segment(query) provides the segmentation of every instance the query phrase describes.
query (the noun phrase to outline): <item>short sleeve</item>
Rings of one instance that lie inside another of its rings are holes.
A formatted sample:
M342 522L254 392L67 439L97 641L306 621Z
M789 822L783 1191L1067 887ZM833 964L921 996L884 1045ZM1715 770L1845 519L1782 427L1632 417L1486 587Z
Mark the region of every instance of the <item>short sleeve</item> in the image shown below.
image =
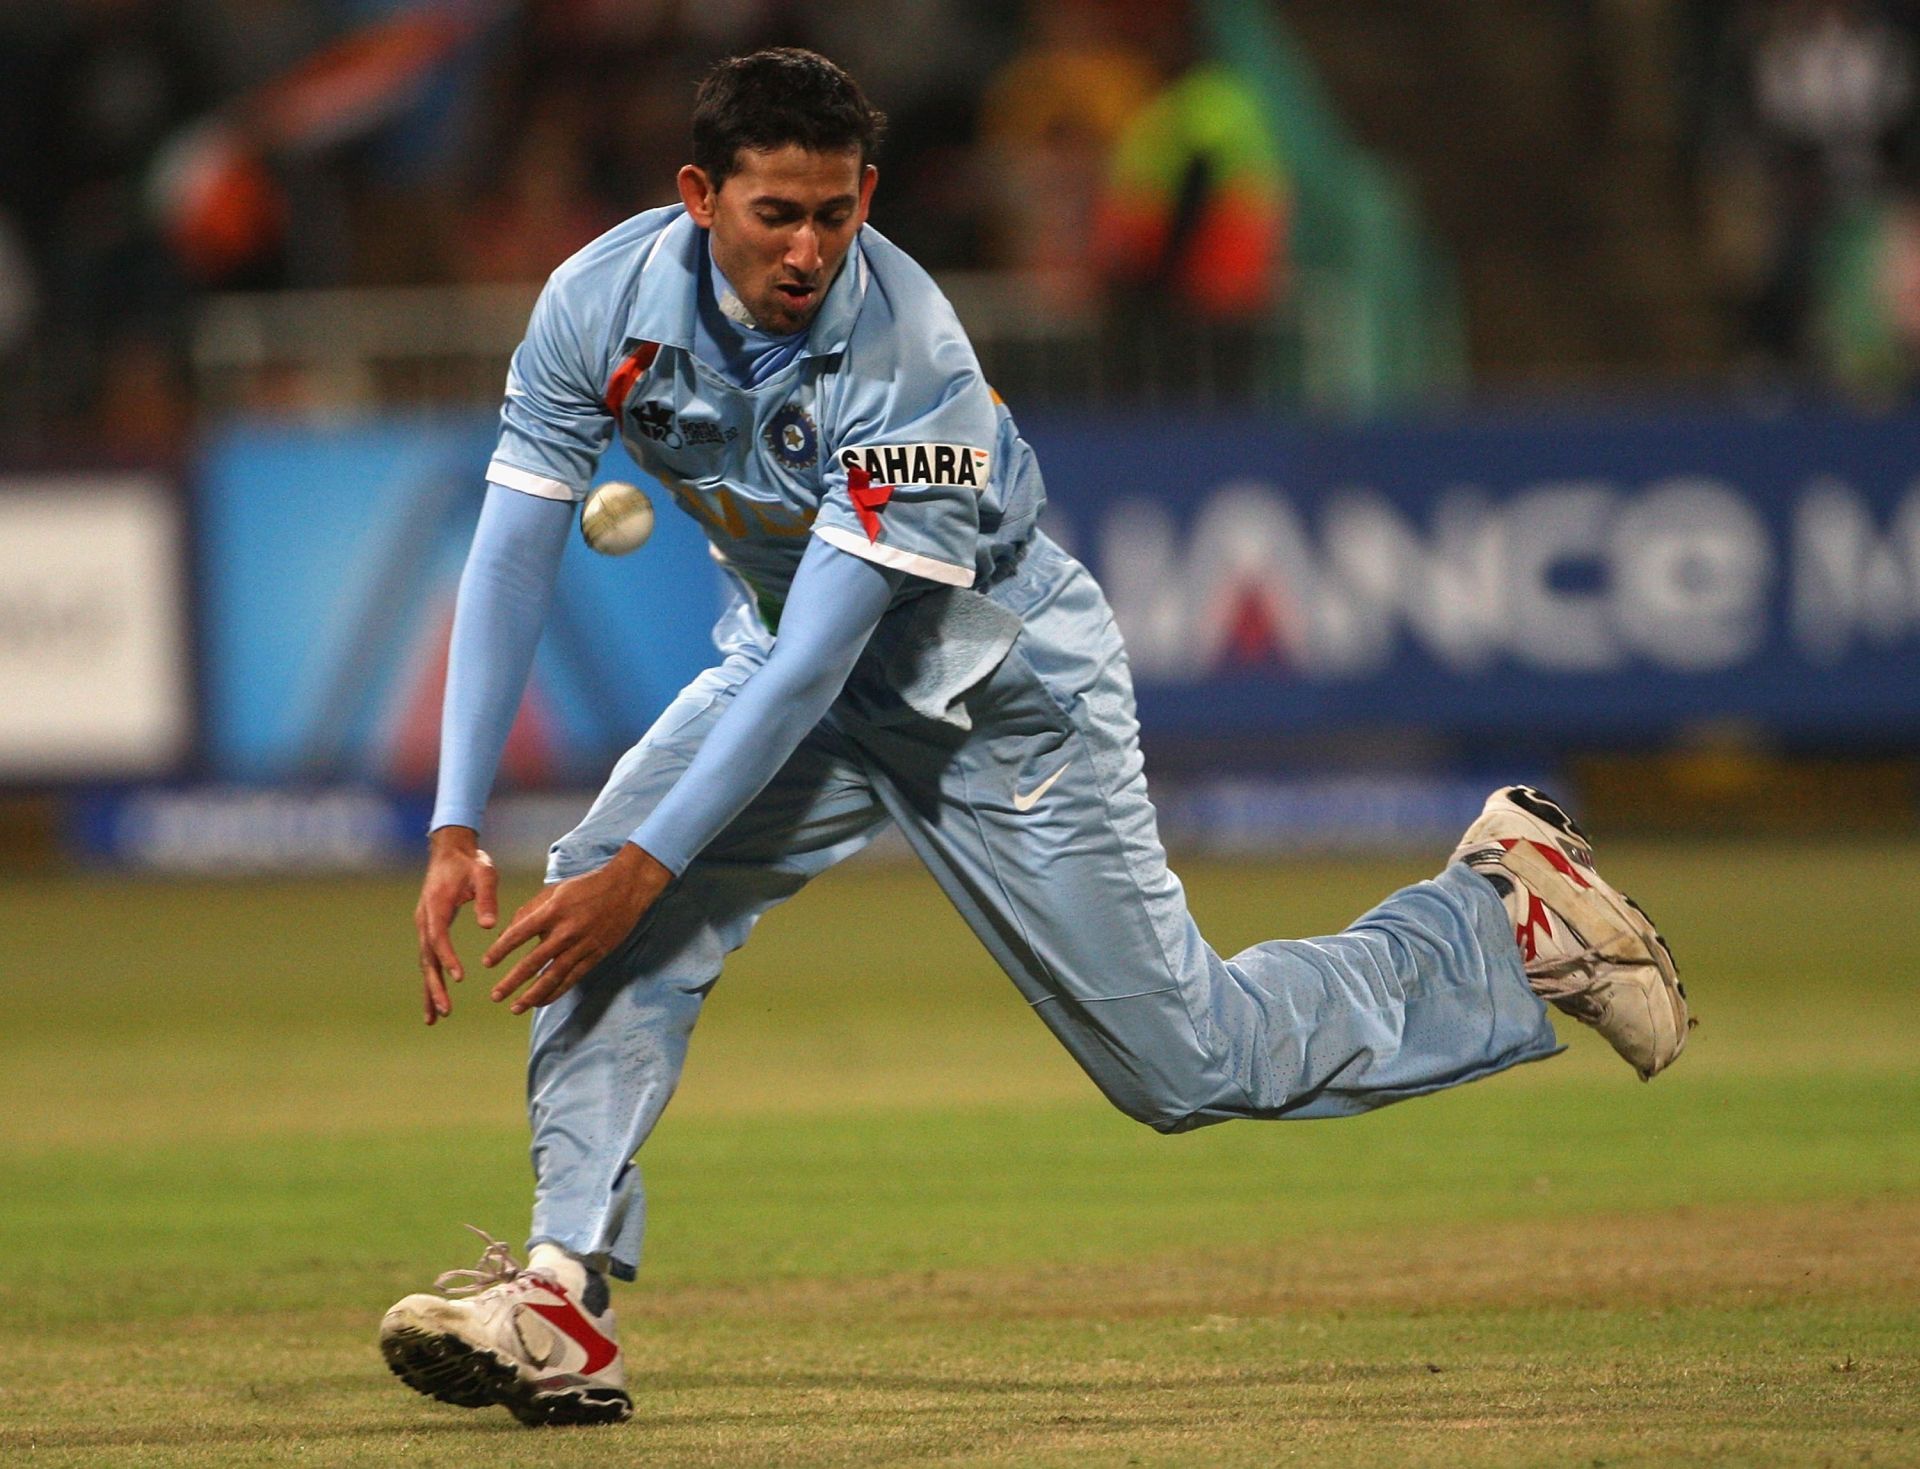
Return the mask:
M553 500L582 499L612 434L613 420L598 391L593 358L559 275L548 282L534 308L525 337L515 352L508 372L499 436L486 476L487 481Z
M873 562L945 585L968 587L974 582L982 496L992 472L997 423L991 395L964 338L946 337L922 355L925 360L899 362L890 374L862 375L867 386L830 426L823 499L813 532L840 549Z

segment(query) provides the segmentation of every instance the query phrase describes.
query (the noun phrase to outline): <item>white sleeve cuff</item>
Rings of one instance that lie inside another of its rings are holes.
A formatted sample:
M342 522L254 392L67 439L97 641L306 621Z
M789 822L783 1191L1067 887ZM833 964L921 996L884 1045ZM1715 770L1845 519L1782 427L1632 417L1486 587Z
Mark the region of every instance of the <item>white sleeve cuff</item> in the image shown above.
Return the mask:
M495 459L488 465L485 478L488 482L550 500L570 502L583 498L584 492L562 481L531 472Z
M899 548L869 541L859 533L841 527L816 525L812 533L839 549L874 563L940 583L962 588L971 587L975 579L975 569L955 565Z

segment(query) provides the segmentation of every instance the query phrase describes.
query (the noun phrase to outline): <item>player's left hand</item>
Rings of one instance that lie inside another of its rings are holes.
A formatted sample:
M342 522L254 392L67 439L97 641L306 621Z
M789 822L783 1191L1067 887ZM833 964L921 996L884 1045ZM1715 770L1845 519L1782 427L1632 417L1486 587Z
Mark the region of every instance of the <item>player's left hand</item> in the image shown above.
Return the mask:
M542 940L490 991L494 1002L511 1000L514 1014L557 1000L623 941L672 881L672 873L644 850L628 842L606 867L547 887L522 907L482 957L484 966L494 967L532 937Z

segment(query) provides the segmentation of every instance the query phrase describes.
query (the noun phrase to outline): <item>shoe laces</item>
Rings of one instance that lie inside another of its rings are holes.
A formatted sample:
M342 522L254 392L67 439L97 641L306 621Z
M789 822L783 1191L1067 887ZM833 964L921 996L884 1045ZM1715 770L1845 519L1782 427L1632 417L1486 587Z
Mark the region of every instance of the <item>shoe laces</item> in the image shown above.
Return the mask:
M1633 959L1609 952L1605 947L1589 944L1578 952L1528 964L1525 977L1536 994L1570 1014L1583 1018L1599 1012L1601 1007L1595 992L1604 969L1625 967L1634 963Z
M508 1245L469 1223L463 1226L481 1238L486 1245L476 1268L448 1270L435 1278L434 1287L453 1297L476 1295L492 1288L515 1280L521 1276L523 1268L515 1259Z

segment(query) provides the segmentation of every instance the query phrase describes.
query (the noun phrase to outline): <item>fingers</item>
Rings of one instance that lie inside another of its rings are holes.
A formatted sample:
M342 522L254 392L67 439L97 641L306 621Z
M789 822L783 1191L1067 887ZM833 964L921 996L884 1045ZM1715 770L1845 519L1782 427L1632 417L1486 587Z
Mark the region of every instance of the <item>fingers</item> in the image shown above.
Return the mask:
M561 905L551 901L553 889L523 907L489 949L483 962L492 967L519 945L536 936L542 941L516 963L509 973L492 987L491 997L496 1003L510 999L526 985L526 992L514 999L511 1009L517 1015L558 998L607 953L607 947L583 930L577 919L570 922Z
M615 948L621 938L631 929L636 917L621 904L608 902L602 890L604 879L595 874L556 883L522 906L486 951L482 962L490 968L503 962L513 951L530 940L540 941L490 991L495 1002L512 1000L511 1011L517 1015L560 998Z
M438 1019L450 1013L450 999L444 982L441 957L423 934L419 949L419 964L423 981L423 999L426 1023L431 1026Z
M423 959L423 1001L425 1013L425 1023L430 1026L451 1013L450 999L441 975L427 961Z
M559 999L595 969L606 956L606 951L583 951L566 968L557 963L549 968L520 998L518 1010L545 1006Z
M577 943L565 955L557 959L538 974L533 983L518 999L512 1008L516 1014L552 1003L568 992L578 981L592 971L605 955L605 950Z
M452 943L446 923L433 924L430 920L426 936L433 957L437 962L437 971L451 977L456 983L464 979L464 971Z
M565 992L574 978L583 973L604 956L604 951L579 932L542 934L543 941L520 960L508 974L494 985L490 997L496 1001L504 1001L532 980L534 985L512 1005L513 1013L521 1013L534 1005L543 1004Z
M497 1002L506 1000L524 985L539 976L546 967L551 964L562 947L557 941L549 940L539 945L516 964L509 974L494 985L490 997ZM512 1008L514 1013L523 1013L524 1000L516 1001Z
M444 976L450 972L456 980L461 977L461 969L447 932L447 915L439 911L438 906L423 896L415 912L416 928L419 940L418 960L423 980L423 1000L427 1025L449 1014L451 1007Z
M492 996L496 1001L504 999L531 979L531 983L509 1008L516 1015L548 1004L564 995L604 957L604 953L576 942L569 944L544 944L526 957L505 980L496 986ZM551 957L542 958L550 949Z
M548 927L546 917L549 906L549 892L544 892L519 909L506 929L495 938L482 957L482 963L487 967L495 967L514 949L536 934L544 936Z
M497 871L490 860L485 860L482 853L482 859L476 862L474 868L474 904L476 922L484 929L493 929L498 919L498 905L497 896L498 876Z

